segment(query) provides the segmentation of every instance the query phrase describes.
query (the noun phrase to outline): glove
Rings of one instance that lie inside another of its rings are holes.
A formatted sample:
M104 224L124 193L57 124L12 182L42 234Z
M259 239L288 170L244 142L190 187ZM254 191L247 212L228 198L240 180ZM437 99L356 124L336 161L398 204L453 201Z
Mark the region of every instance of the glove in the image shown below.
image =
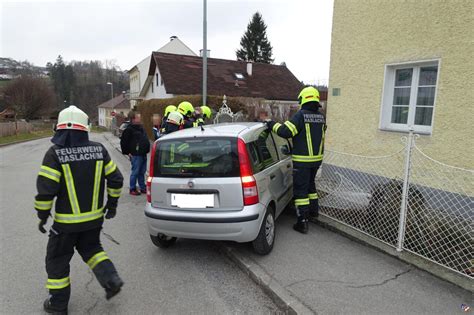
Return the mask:
M105 209L106 211L105 218L107 219L111 219L115 217L116 215L116 209L114 208L107 208Z
M269 131L273 131L272 130L274 123L274 122L270 120L267 120L264 122L266 126Z
M44 234L47 232L45 228L44 227L44 226L47 222L47 217L44 219L40 219L38 226L39 231Z

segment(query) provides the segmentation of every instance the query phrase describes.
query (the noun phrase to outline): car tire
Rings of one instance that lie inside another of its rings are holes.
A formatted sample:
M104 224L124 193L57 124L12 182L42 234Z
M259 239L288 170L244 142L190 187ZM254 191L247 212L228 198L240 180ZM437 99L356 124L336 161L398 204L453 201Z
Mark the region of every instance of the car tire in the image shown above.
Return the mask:
M177 239L176 237L170 237L164 234L160 233L159 232L157 236L151 235L150 236L152 243L156 246L160 248L167 248L171 246L176 243Z
M253 248L256 253L260 255L267 255L272 251L275 240L275 233L276 229L275 220L275 212L272 207L268 207L262 222L257 238L252 242Z

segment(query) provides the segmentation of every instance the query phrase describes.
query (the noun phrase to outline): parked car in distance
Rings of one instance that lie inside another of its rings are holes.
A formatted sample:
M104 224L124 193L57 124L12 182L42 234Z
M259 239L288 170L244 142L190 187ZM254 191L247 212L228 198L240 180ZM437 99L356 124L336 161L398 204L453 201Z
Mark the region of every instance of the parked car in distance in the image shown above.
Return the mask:
M164 136L155 142L151 154L149 176L147 180L147 199L145 213L152 242L159 247L169 247L179 238L252 242L254 250L259 254L267 254L272 250L275 239L275 221L292 199L292 176L291 145L288 141L269 132L263 123L229 123L186 129Z

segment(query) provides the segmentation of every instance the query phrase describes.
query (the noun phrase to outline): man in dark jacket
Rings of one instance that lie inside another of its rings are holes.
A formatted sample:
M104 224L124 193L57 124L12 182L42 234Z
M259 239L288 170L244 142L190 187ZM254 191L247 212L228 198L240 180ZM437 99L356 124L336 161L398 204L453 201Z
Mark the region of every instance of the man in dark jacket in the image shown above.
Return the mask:
M131 163L130 188L130 194L136 196L146 192L145 177L147 158L147 154L150 150L150 143L146 133L141 123L141 115L134 111L130 111L128 115L131 123L129 125L122 134L120 142L122 153L129 156ZM139 190L135 187L138 180Z
M51 141L55 143L45 154L37 179L37 187L38 193L35 198L35 209L40 220L39 229L42 233L46 233L44 226L51 214L55 197L54 222L49 232L46 260L46 269L48 276L46 286L49 290L49 296L44 302L44 310L49 313L60 314L67 314L71 288L69 276L70 267L69 263L76 249L92 271L106 292L106 298L109 299L119 292L123 284L113 264L100 244L100 232L105 218L110 219L115 217L117 205L123 183L123 178L117 166L112 160L105 147L100 143L89 141L88 134L89 128L88 117L84 112L72 105L60 112L55 134ZM102 203L107 196L107 203Z
M313 87L306 87L301 92L298 97L301 108L293 117L292 119L282 124L271 121L267 122L268 127L281 137L293 139L293 150L292 154L293 166L293 188L295 205L297 210L297 223L293 226L296 231L306 234L308 231L308 218L315 220L318 216L318 196L315 185L315 177L323 159L325 134L326 130L326 120L324 114L319 111L320 107L319 100L319 91Z

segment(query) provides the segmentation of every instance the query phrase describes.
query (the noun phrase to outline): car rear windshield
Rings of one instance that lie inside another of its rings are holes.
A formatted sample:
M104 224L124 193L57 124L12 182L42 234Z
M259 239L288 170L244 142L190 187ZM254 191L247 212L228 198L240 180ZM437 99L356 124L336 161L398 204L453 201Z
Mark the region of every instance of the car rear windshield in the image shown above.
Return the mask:
M240 172L238 160L237 143L236 138L192 138L190 139L185 139L163 140L158 143L154 167L154 177L236 177L240 176Z

